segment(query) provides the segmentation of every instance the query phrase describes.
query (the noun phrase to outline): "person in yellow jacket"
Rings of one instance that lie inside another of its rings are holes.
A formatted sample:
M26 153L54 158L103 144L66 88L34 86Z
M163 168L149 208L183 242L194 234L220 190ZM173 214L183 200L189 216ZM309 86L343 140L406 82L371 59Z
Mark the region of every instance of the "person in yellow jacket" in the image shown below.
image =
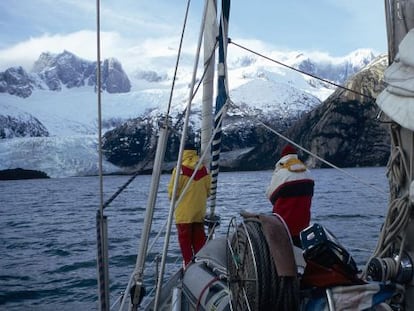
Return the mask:
M204 220L206 213L207 198L209 197L210 193L211 177L206 167L202 164L195 174L195 175L183 197L176 207L175 212L175 219L178 235L178 239L185 266L189 263L197 252L202 248L206 241L206 235L204 229ZM199 159L196 148L193 144L186 144L183 154L181 171L177 188L176 198L178 199L192 176L195 168ZM174 168L168 187L169 200L171 200L176 172L176 169Z

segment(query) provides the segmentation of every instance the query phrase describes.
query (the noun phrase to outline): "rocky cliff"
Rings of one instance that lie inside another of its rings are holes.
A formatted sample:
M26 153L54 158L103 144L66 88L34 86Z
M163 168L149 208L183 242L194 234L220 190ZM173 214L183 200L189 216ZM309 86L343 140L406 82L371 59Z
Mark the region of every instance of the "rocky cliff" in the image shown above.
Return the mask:
M384 87L383 74L387 64L387 57L383 54L347 81L344 87L350 90L339 88L323 103L315 106L309 111L304 110L302 114L288 113L281 116L277 110L262 111L247 111L254 114L254 118L247 117L236 108L230 110L223 126L222 143L222 152L220 156L220 162L221 170L254 170L271 169L279 158L280 152L286 142L261 125L261 121L274 130L286 136L320 157L340 167L367 166L385 165L389 155L389 136L386 124L380 122L377 116L379 112L374 99ZM107 159L113 164L124 167L140 165L149 151L153 149L155 139L151 142L150 137L155 137L156 131L149 123L155 124L156 121L137 119L105 134L105 149ZM179 137L175 136L176 143L168 146L166 161L175 161L179 145ZM300 153L301 158L304 158L310 167L322 167L327 165L307 154ZM308 101L309 98L300 97L297 101ZM195 132L190 129L190 135L195 136ZM239 106L243 106L244 102L238 102Z
M233 103L223 124L222 151L220 158L221 170L259 170L272 168L279 157L279 152L284 142L260 123L265 124L340 166L367 165L382 165L387 157L387 142L382 139L388 135L375 119L376 108L372 101L345 91L337 91L323 105L319 98L325 98L334 91L328 84L292 71L266 65L252 58L245 62L241 60L233 64L229 73L231 80L238 81L229 92ZM68 52L55 55L43 53L29 73L20 67L13 67L0 74L0 136L2 140L0 146L0 165L3 169L21 167L39 170L47 166L49 176L74 176L96 174L96 137L94 130L96 124L95 63L85 61ZM113 94L117 92L127 91L131 87L128 78L116 60L110 59L103 62L102 71L106 116L102 121L105 132L103 146L108 172L130 172L140 167L150 168L157 141L159 116L163 113L162 102L168 98L168 75L156 71L142 70L132 76L135 87L126 94ZM315 62L302 55L297 55L288 63L338 82L368 62L372 55L360 53L337 64L333 62ZM184 98L188 93L186 83L181 83L170 114L174 127L167 148L165 169L170 169L175 163L178 151ZM347 82L349 87L374 96L382 89L382 67L374 64L367 68L365 73L358 74ZM199 136L201 111L196 102L190 120L190 137ZM308 163L315 166L321 164L308 156ZM30 164L24 155L32 153ZM370 153L369 148L376 152Z
M346 83L345 87L364 95L362 95L343 89L338 89L321 105L307 114L286 131L286 135L318 156L340 167L366 166L385 165L388 159L390 141L387 124L382 122L377 118L379 110L375 103L375 98L384 88L383 74L387 64L387 58L385 54L375 60L367 67L358 73ZM308 164L313 167L325 167L325 164L313 157L303 154L303 158L307 159ZM280 142L274 156L280 152L282 146Z
M86 61L67 51L59 54L42 53L39 58L34 64L32 71L28 73L21 67L12 67L0 73L0 93L7 93L25 98L30 96L34 89L44 89L54 91L60 91L64 88L72 88L84 86L92 86L96 88L96 62ZM110 93L125 93L131 91L131 84L119 61L113 58L103 60L102 67L102 89Z
M30 114L20 110L12 109L7 105L3 105L2 110L0 116L0 139L8 139L20 137L43 137L49 136L49 133L45 126L36 118Z

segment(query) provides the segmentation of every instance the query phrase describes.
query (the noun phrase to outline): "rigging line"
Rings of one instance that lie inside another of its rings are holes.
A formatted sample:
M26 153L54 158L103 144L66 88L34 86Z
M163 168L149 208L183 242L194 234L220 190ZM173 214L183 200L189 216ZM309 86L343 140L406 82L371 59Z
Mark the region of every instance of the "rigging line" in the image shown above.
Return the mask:
M251 116L245 111L235 104L229 99L233 108L237 108L240 111L245 114L246 117L258 123L284 140L295 146L303 151L308 154L324 163L333 168L341 172L359 182L381 193L384 193L384 191L355 176L351 174L345 170L322 158L301 146L290 139L269 126L257 118L258 117Z
M194 166L194 171L190 178L185 185L181 192L181 194L176 201L174 207L175 208L182 199L190 186L191 181L193 180L198 170L203 163L204 159L207 154L207 150L205 150L201 156L200 156L198 161L195 167ZM219 118L219 122L222 122L224 115L223 111L227 108L227 101L226 104L221 108L219 112L220 114ZM216 133L220 130L218 127L215 127L208 143L209 144L211 144L214 138Z
M215 54L215 49L217 48L218 40L216 39L215 45L211 52L211 53L205 64L202 76L200 78L191 96L191 100L190 101L192 102L199 90L201 85L202 84L205 77L208 69L211 65L213 57ZM185 107L181 115L176 122L174 126L175 130L176 129L186 113L187 107ZM170 100L169 104L171 104L172 98L170 98ZM169 106L168 111L171 110ZM175 76L174 79L175 81Z
M146 160L143 164L140 169L133 173L133 174L130 179L117 190L103 205L103 209L110 205L129 185L136 177L144 171L144 169L153 157L155 153L155 149L154 149L147 155ZM205 76L207 70L205 69L196 87L196 88L191 97L191 101L193 100L199 89ZM183 114L179 117L174 126L172 129L177 129L179 124L184 116L187 108L183 109ZM213 54L212 52L207 62L210 66ZM166 118L166 123L168 120L168 118ZM216 45L217 47L217 43L216 41Z
M130 179L128 179L126 183L121 186L108 200L104 203L103 208L105 208L111 204L118 196L118 195L122 193L127 187L144 169L142 168L140 169L134 173ZM142 166L145 167L145 166L146 165Z
M107 229L107 219L103 212L103 168L102 145L102 116L101 93L102 84L101 77L101 56L100 23L100 0L96 0L96 52L97 60L96 75L98 119L98 154L99 176L99 195L100 205L96 217L97 250L97 263L98 285L99 304L100 310L104 311L109 310L110 305L109 288L108 248Z
M205 157L207 153L206 149L203 154L200 156L199 160L196 165L193 173L189 180L184 187L181 194L175 203L174 208L175 210L175 208L182 199L184 195L188 189L192 180L193 180L197 171L202 164ZM162 227L159 231L155 238L153 240L150 246L147 251L147 255L149 254L150 250L151 250L166 228L167 227L168 219L164 222L164 223ZM217 128L215 128L213 133L208 143L209 144L211 144L217 130ZM221 112L225 109L224 105L220 111L220 118L223 118L223 113ZM128 285L126 290L124 292L128 292L130 285Z
M215 132L211 146L211 161L210 165L211 171L211 183L210 190L211 194L210 199L210 217L213 217L215 213L219 170L219 162L221 150L222 136L222 121L228 105L227 99L229 98L228 85L227 59L228 37L228 27L230 3L222 0L222 11L220 15L219 36L219 45L217 77L217 92L215 104L215 113L214 120Z
M178 68L180 58L182 49L182 45L184 37L185 30L188 18L188 14L191 1L192 0L188 0L182 29L179 46L173 78L169 99L168 104L167 113L167 117L165 118L165 122L168 122L168 117L170 113L172 100ZM107 207L119 194L123 192L132 181L144 170L145 166L149 163L151 158L155 155L155 150L151 150L153 151L147 156L147 160L144 164L141 169L137 170L130 179L115 192L103 205L103 209ZM176 122L175 128L181 119L181 118ZM193 97L196 95L194 93Z
M143 172L144 169L153 157L156 151L153 149L146 158L146 160L140 169L133 173L130 179L123 185L102 205L103 209L110 205L128 186L139 174ZM168 123L168 118L170 111L172 99L173 91L175 83L177 70L178 65L180 56L177 57L177 62L174 75L172 88L170 93L170 97L168 105L167 116L165 119ZM191 97L191 101L193 100L197 93L204 79L206 74L207 68L205 68L201 77ZM185 108L182 114L175 123L173 129L177 129L179 124L184 116L187 108ZM211 61L214 54L214 51L217 46L217 41L216 39L215 47L209 57L207 61L208 65L207 67L211 65ZM188 12L188 8L191 0L188 1L185 21L187 18ZM179 53L181 53L182 38L180 44ZM184 33L184 28L183 30L182 36ZM185 28L185 23L183 27Z
M285 67L289 69L293 70L311 77L329 84L356 94L367 98L373 100L377 99L369 95L364 94L346 87L325 79L321 78L317 76L306 72L288 65L257 52L250 49L237 43L236 43L229 38L229 43L234 45L240 48L250 52L258 56Z
M176 202L176 205L181 201L184 194L187 191L190 184L191 180L193 180L196 172L202 164L203 160L207 153L207 150L205 150L202 155L201 155L192 175L189 181L185 186L182 191L182 193ZM153 240L150 246L147 250L147 255L148 255L161 235L163 233L167 226L168 218L164 223L162 227L159 231L155 238ZM217 128L215 128L208 143L209 144L211 144L217 130ZM220 118L223 118L223 112L222 112L228 104L226 103L219 112L220 116ZM129 289L131 285L129 282L125 291L125 292L129 292ZM131 281L133 276L131 274L131 276L130 283Z
M202 22L200 26L200 31L198 39L193 71L191 81L189 92L189 96L187 104L186 114L184 120L183 130L181 134L181 138L178 157L176 167L176 174L174 178L172 194L172 198L170 203L168 215L167 232L164 242L163 255L161 260L161 264L159 273L159 277L157 281L157 287L154 304L155 308L157 310L161 292L161 286L163 281L166 262L166 257L168 250L171 233L171 225L172 227L174 209L178 187L179 178L179 174L181 170L183 154L185 142L187 138L188 127L191 109L191 96L193 95L196 78L197 68L199 61L200 53L202 42L202 37L206 20L207 10L208 1L206 1L203 11L203 15Z
M189 8L191 1L192 0L188 0L184 19L183 26L181 34L178 52L173 78L171 90L168 105L167 112L167 116L169 116L173 94L176 79L178 68L180 58L182 49L182 45L186 26L188 17Z
M100 37L100 4L99 0L96 1L97 10L96 25L97 29L96 40L97 47L96 51L97 55L97 63L96 74L98 111L98 143L99 165L99 177L100 199L100 213L102 216L104 207L103 206L103 168L102 145L102 115L101 92L101 83L102 85L101 76L101 50L100 46L101 42Z
M191 0L187 1L187 5L183 27L179 47L179 52L177 58L171 90L168 104L167 115L164 122L168 122L171 106L173 94L176 78L180 56L181 55L182 45L186 24L188 17L188 13ZM143 164L141 169L137 170L127 182L123 185L102 205L103 209L110 205L116 198L119 194L120 195L128 186L144 169L153 157L155 153L155 150L151 150L153 151L147 157L147 161ZM197 93L206 74L207 69L205 69L191 97L191 102ZM187 108L185 108L182 115L179 117L174 126L173 129L177 129L179 124L184 116ZM217 46L217 40L215 46L207 61L209 66L210 66L214 51Z
M211 66L212 61L214 54L215 56L214 52L217 47L217 39L215 45L215 46L210 55L208 59L205 63L208 65L204 67L203 73L199 80L191 97L191 100L192 102L198 92L201 85L202 84L206 74L209 66ZM186 113L187 107L185 107L182 113L176 122L174 128L177 128L179 123L180 123Z
M165 122L168 122L168 117L170 113L171 106L172 100L175 84L178 68L180 58L182 49L182 45L184 37L185 30L188 18L189 7L192 0L188 0L181 34L178 52L173 78L172 85L169 98L167 112L167 117L165 118ZM150 161L150 159L155 155L155 150L152 151L147 158L147 160L144 164L141 169L137 170L130 179L115 192L103 205L103 209L107 207L119 194L123 192L132 181L143 171L145 167ZM177 125L180 120L180 118L176 124Z
M196 165L194 169L194 171L190 179L186 184L182 191L182 193L179 197L175 203L175 207L181 201L184 194L188 189L190 184L191 180L193 180L196 172L202 164L205 157L207 153L206 152L208 151L204 151L202 155L199 158L199 160ZM167 225L168 220L166 220L156 236L153 240L152 243L148 249L147 253L149 253L159 238L162 233L165 229ZM221 122L224 116L223 112L228 104L228 102L226 102L226 103L221 109L218 114L219 114L221 119ZM215 128L207 144L211 144L218 129L216 128Z
M146 159L141 166L141 168L134 172L132 176L121 186L118 189L103 205L103 209L110 205L129 185L136 177L142 173L147 165L151 160L153 158L157 148L153 148L149 154L147 155Z

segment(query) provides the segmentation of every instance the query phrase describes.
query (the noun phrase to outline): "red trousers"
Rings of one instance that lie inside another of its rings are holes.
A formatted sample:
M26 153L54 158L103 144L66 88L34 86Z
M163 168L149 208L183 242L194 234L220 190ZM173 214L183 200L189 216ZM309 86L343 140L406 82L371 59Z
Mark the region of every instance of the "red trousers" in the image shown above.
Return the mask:
M186 265L191 261L193 257L204 245L206 241L206 237L204 229L204 223L186 223L184 224L176 224L178 235L178 239L184 261L185 265Z

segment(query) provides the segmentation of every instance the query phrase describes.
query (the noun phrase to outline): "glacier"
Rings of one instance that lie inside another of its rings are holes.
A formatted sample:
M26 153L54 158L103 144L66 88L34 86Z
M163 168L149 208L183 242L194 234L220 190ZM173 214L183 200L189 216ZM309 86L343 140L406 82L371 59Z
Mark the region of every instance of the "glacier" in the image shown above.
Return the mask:
M0 170L18 168L40 170L55 178L62 177L94 175L98 174L98 108L97 95L92 86L84 86L75 88L62 87L61 91L53 91L42 89L34 89L30 97L23 98L0 92L0 115L26 120L31 116L41 122L50 136L38 137L29 136L0 139ZM276 64L270 64L264 60L253 56L233 60L229 62L230 97L236 105L269 114L276 112L280 115L298 115L317 106L336 90L333 86ZM102 92L101 110L102 114L102 129L103 133L129 119L141 116L158 116L166 113L172 79L164 69L146 71L136 69L130 71L131 91L126 93L113 94ZM178 74L172 102L171 114L183 113L187 102L191 72L187 67ZM345 65L343 70L349 70L349 64L363 64L362 58L371 59L370 51L362 51L342 60L342 63L334 59L323 59L324 70L340 63ZM283 55L285 63L294 65L303 57L301 53L292 53ZM105 174L121 172L122 169L104 161L103 166ZM197 112L201 106L201 94L196 94L193 101L193 107ZM199 120L191 121L197 125Z

